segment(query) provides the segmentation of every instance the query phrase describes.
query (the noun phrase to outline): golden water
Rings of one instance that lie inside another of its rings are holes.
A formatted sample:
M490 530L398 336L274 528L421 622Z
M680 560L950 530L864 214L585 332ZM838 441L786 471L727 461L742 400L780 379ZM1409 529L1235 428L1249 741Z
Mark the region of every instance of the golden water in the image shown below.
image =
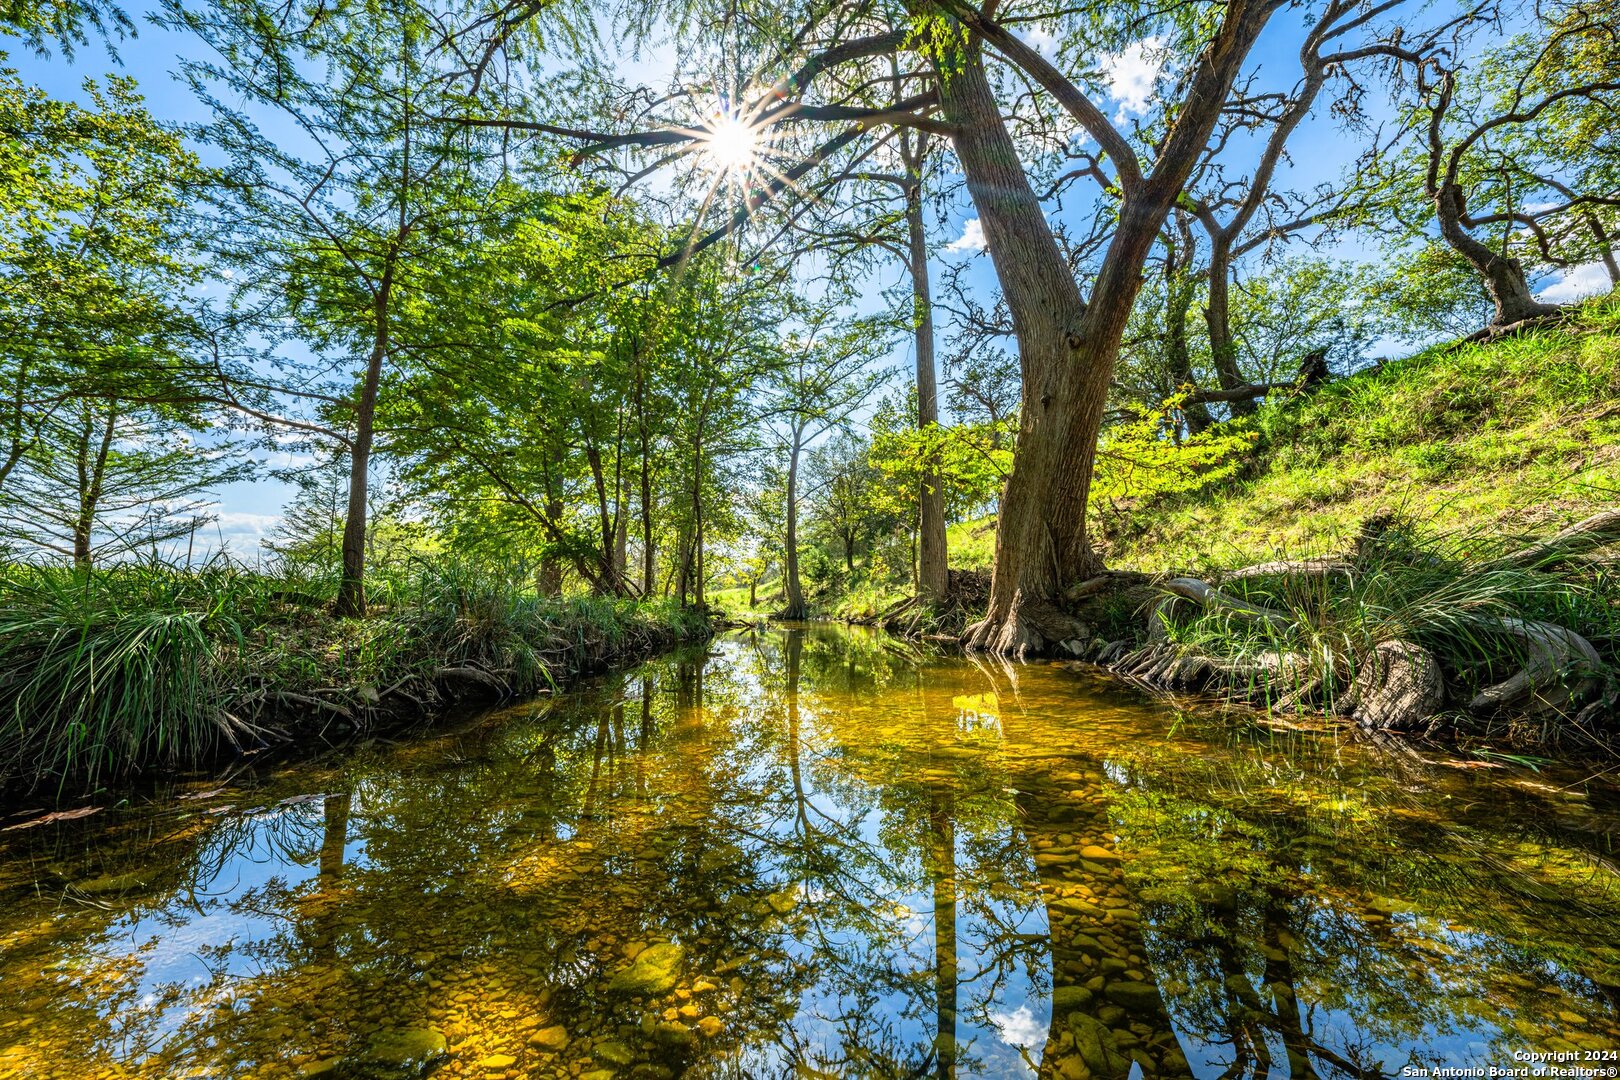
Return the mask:
M1620 802L1610 778L1361 746L1340 733L1274 732L1209 708L1184 713L1059 665L1010 666L921 656L880 636L825 627L726 635L703 652L654 662L576 693L466 719L431 736L223 780L182 781L85 819L0 833L0 1076L52 1077L665 1077L1378 1076L1410 1065L1512 1065L1515 1051L1592 1053L1591 1068L1620 1047L1620 876L1614 846Z

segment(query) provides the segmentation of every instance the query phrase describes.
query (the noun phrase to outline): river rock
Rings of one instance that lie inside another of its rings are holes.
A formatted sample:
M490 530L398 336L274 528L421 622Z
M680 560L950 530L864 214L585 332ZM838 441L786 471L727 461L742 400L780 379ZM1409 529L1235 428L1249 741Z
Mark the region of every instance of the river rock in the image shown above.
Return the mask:
M424 1028L387 1031L375 1035L359 1061L375 1070L385 1070L400 1076L419 1076L448 1055L448 1043L446 1037L437 1030Z
M562 1025L555 1025L550 1027L542 1028L531 1035L528 1041L530 1045L552 1052L559 1052L566 1048L570 1040L568 1030Z
M1066 1018L1078 1054L1094 1075L1109 1076L1124 1076L1131 1062L1118 1048L1114 1033L1100 1021L1083 1013L1074 1012Z
M680 966L684 958L684 951L680 945L663 941L643 949L630 964L613 975L607 985L609 991L631 995L656 996L665 993L673 987L678 980Z
M1111 1001L1134 1013L1145 1013L1153 1011L1159 1007L1159 994L1155 987L1144 982L1124 981L1112 983L1105 988L1104 995Z
M1054 1013L1063 1014L1089 1005L1094 999L1093 993L1082 986L1065 985L1055 987L1052 994L1052 1004Z
M663 1022L656 1025L653 1031L652 1036L655 1040L667 1046L681 1048L690 1047L695 1041L695 1037L691 1030L679 1023L671 1022Z
M611 1040L597 1044L593 1051L594 1058L603 1064L618 1067L624 1067L629 1065L635 1060L635 1054L630 1048L620 1042Z

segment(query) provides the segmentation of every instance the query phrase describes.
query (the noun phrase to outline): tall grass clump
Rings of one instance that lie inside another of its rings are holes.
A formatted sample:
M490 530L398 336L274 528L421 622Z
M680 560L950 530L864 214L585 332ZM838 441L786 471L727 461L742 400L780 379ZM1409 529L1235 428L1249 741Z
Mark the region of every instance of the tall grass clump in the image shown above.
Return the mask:
M235 607L242 594L235 588L220 588L223 578L193 578L135 565L90 574L39 565L0 566L0 786L8 786L22 774L45 780L81 776L91 782L129 770L133 764L170 765L193 761L238 737L245 725L226 706L240 675L244 630Z
M1274 572L1215 570L1205 575L1239 603L1177 604L1162 620L1170 642L1207 658L1248 696L1292 705L1314 700L1331 709L1366 669L1382 643L1411 643L1428 652L1440 666L1448 711L1459 718L1479 689L1504 682L1536 662L1536 646L1515 628L1553 626L1580 636L1600 654L1601 664L1577 659L1547 676L1524 712L1536 715L1536 742L1557 742L1566 734L1587 734L1584 721L1605 720L1605 699L1615 694L1615 650L1620 641L1620 586L1602 563L1581 562L1539 566L1512 565L1501 557L1512 544L1476 531L1442 534L1399 521L1382 523L1342 559L1278 560ZM1555 686L1567 690L1580 681L1584 694L1567 709L1549 708ZM1559 728L1578 714L1584 725L1579 733Z
M0 563L0 790L91 785L147 769L193 765L244 743L299 743L431 713L456 700L533 694L579 672L643 655L710 632L705 614L668 604L601 598L556 599L539 596L521 573L452 559L418 563L390 580L388 604L367 620L333 619L321 597L319 575L271 575L219 562L199 571L144 565L121 565L87 572L45 565Z

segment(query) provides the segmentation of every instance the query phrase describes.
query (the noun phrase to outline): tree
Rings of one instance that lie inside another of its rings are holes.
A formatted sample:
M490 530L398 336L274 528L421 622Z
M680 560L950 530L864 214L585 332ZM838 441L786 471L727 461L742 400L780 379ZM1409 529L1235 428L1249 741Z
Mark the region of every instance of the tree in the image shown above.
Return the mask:
M1207 148L1258 37L1282 2L1275 0L1179 5L1168 14L1148 5L1082 4L1061 12L987 8L947 0L909 7L907 24L895 28L857 3L833 3L791 31L793 60L779 48L791 34L778 11L719 5L705 24L698 1L687 6L673 24L696 43L712 42L732 59L750 49L763 65L785 71L758 74L757 98L705 124L670 123L652 131L586 132L536 121L487 118L515 129L543 131L586 142L585 154L632 147L702 146L735 142L734 131L795 132L830 123L832 134L799 150L797 160L756 185L719 227L694 242L703 245L746 225L753 211L793 188L800 178L859 143L865 131L912 128L948 136L976 208L1018 340L1024 396L1015 460L998 518L996 568L988 612L968 635L969 646L1007 652L1036 651L1074 629L1055 604L1066 584L1097 572L1102 562L1086 538L1086 505L1109 384L1149 251ZM1016 97L1032 84L1042 102L1091 137L1099 147L1094 170L1118 205L1101 240L1090 296L1083 296L1074 271L1052 230L1003 116L1005 99L989 76L987 49L1015 74L1004 93ZM1180 103L1177 112L1135 145L1090 96L1096 70L1071 77L1012 31L1013 20L1055 20L1063 29L1059 51L1090 55L1158 26L1164 54L1181 60L1166 98ZM895 104L873 107L860 103L860 88L892 69L895 56L904 72L921 63L931 71L930 87ZM1398 0L1350 20L1352 28L1397 6ZM650 27L650 7L634 16Z
M10 0L0 11L0 28L21 38L25 44L42 55L47 55L53 43L71 60L76 47L88 43L90 33L105 38L109 50L116 56L111 39L135 36L134 24L120 7L105 0Z
M88 105L55 101L21 81L13 70L0 72L0 281L0 430L0 495L25 456L83 425L70 407L82 397L113 395L150 400L180 400L196 393L187 363L197 340L193 314L181 305L199 276L183 225L187 188L196 180L197 164L177 133L154 120L130 79L85 82Z
M1620 204L1620 189L1612 172L1584 167L1582 161L1603 158L1589 142L1573 163L1567 154L1546 152L1556 132L1601 131L1620 103L1620 50L1613 41L1614 4L1605 0L1570 0L1538 13L1547 32L1523 36L1483 57L1469 80L1463 63L1442 55L1416 62L1416 90L1426 129L1422 192L1440 238L1474 269L1492 300L1492 327L1503 327L1553 313L1557 307L1535 299L1525 267L1526 254L1553 265L1568 262L1553 251L1556 234L1575 232L1557 222L1576 223L1596 242L1596 251L1612 265L1613 239L1599 214ZM1503 230L1495 246L1479 236L1494 227ZM1480 205L1495 207L1488 212L1476 212ZM1580 191L1574 183L1596 185Z
M1491 0L1485 0L1434 27L1416 30L1402 22L1360 44L1345 45L1343 38L1395 3L1372 9L1358 0L1329 0L1310 24L1300 51L1300 77L1288 92L1272 95L1248 93L1223 116L1219 135L1185 202L1210 241L1205 312L1211 358L1222 390L1234 416L1253 412L1256 400L1269 388L1266 380L1246 378L1238 363L1239 347L1232 328L1230 292L1236 257L1331 222L1370 197L1356 169L1344 184L1320 186L1308 195L1280 196L1275 190L1276 175L1294 131L1317 111L1319 100L1335 79L1356 92L1339 94L1333 101L1334 111L1347 126L1364 124L1355 67L1369 62L1431 57L1459 32L1485 17ZM1229 141L1245 134L1255 136L1269 128L1257 159L1246 175L1232 180L1217 151ZM1244 236L1259 215L1262 226L1252 235ZM1190 258L1191 237L1183 234L1182 244Z
M82 571L100 562L143 551L159 554L171 543L191 536L209 521L207 493L215 486L244 478L248 464L233 460L231 447L198 443L189 432L199 421L167 410L139 406L113 399L81 398L63 411L60 436L39 445L25 458L14 496L5 503L0 534L14 543L68 557Z
M833 303L824 301L806 314L803 337L789 337L782 342L780 363L768 378L769 416L786 459L785 516L783 559L786 602L781 617L798 620L807 614L799 568L800 459L807 447L826 433L844 427L855 412L886 382L889 373L872 367L888 346L879 325L868 319L838 320Z
M809 452L807 467L810 490L807 498L811 504L815 529L831 538L840 547L847 574L854 574L856 547L868 537L879 518L874 511L874 505L882 479L868 461L868 447L863 441L847 432L840 432Z
M267 423L278 424L286 402L318 408L320 423L303 423L346 449L350 467L337 612L363 616L368 486L385 370L411 350L408 314L423 298L416 275L488 208L492 186L473 167L473 137L435 122L455 88L429 55L438 23L426 9L412 5L349 8L340 19L316 16L298 23L289 9L253 0L218 0L202 9L168 5L166 24L195 33L219 54L219 64L188 60L183 70L198 95L213 108L214 121L200 133L227 158L215 175L212 228L220 261L240 271L236 309L259 315L259 333L298 338L317 353L317 361L278 385L243 371L216 372L234 401L246 406L255 392L275 403L251 410ZM298 136L273 140L244 108L247 103L289 125ZM303 389L330 369L346 372L329 390L312 394Z

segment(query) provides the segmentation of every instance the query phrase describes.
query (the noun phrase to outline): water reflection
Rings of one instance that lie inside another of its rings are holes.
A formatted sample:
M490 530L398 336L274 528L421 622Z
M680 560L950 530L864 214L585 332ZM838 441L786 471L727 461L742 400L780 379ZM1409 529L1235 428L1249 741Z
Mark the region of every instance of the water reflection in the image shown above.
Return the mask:
M1058 666L1015 667L922 657L884 637L829 628L738 634L563 698L478 718L436 738L364 750L231 785L185 784L143 808L7 835L0 875L0 1076L296 1076L857 1077L1395 1076L1407 1064L1507 1064L1515 1050L1620 1048L1620 929L1612 790L1561 778L1369 752L1322 734L1265 734L1216 713L1179 714Z

